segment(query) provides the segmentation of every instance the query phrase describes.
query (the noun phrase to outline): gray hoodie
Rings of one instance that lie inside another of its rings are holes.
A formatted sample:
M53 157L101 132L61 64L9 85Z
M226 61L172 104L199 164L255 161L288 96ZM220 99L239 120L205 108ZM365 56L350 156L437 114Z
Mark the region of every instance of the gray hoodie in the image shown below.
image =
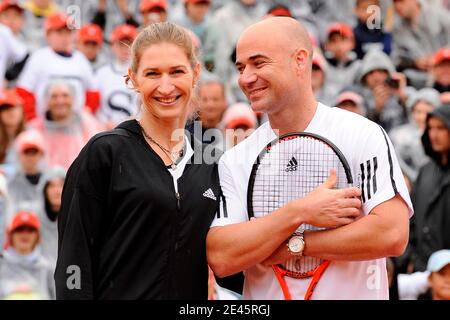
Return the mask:
M53 270L47 261L35 250L28 255L20 255L12 248L8 248L0 258L0 299L43 300L51 300L55 299L55 292L53 276Z
M366 110L368 118L378 123L388 132L393 128L403 124L407 122L407 118L406 109L401 105L397 96L393 95L388 99L381 113L376 113L375 100L371 89L365 86L364 79L365 75L375 70L384 70L391 74L395 72L395 68L388 55L377 49L373 49L368 52L362 61L361 70L359 77L359 81L360 83L357 89L358 93L363 96Z
M53 268L56 266L58 243L57 219L58 212L53 212L47 199L45 196L46 189L50 181L58 179L65 180L66 171L61 167L54 167L47 171L43 178L43 184L42 197L43 201L41 205L41 210L39 210L39 219L41 223L41 240L39 245L42 256L46 258Z

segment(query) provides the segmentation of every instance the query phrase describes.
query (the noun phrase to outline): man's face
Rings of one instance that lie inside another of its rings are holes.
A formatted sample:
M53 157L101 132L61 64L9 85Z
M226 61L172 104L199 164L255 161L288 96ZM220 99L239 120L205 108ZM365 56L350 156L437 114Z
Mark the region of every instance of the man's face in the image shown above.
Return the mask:
M75 38L75 34L72 30L65 28L55 30L51 30L47 32L47 40L48 44L54 51L61 52L71 52L74 42Z
M428 132L432 148L435 152L444 154L449 152L450 148L450 130L440 118L434 117L430 117L428 121Z
M432 273L429 278L429 285L432 290L433 296L433 300L450 300L450 264L447 265L437 272Z
M156 7L146 12L142 12L143 22L144 26L147 26L153 24L153 23L164 22L166 21L168 16L166 11L162 8Z
M238 82L241 89L247 97L251 104L252 108L255 112L263 112L272 113L281 110L284 106L292 104L295 101L298 94L298 80L296 72L294 55L296 50L287 53L287 49L280 49L284 43L289 48L287 40L282 40L286 37L282 34L276 39L267 36L267 34L258 30L253 30L240 39L237 46L237 52L236 67L240 75Z
M326 49L331 52L332 52L335 58L339 60L345 60L347 57L350 51L352 51L354 47L354 40L351 38L344 36L341 35L337 33L333 33L335 34L331 34L326 44Z
M199 23L204 20L204 19L208 12L210 8L210 2L206 1L202 1L204 2L194 3L188 3L186 6L187 11L186 9L188 15L194 22Z
M64 86L56 86L52 88L52 89L49 95L48 105L48 109L51 115L53 120L58 121L62 121L68 118L71 114L72 110L73 98L68 88Z
M388 78L388 72L384 70L374 70L365 75L365 81L368 88L372 89L380 85L383 85Z
M23 12L13 7L7 9L0 13L0 22L10 28L14 34L16 34L20 32L24 24L24 17Z
M409 19L412 18L413 12L414 9L417 4L417 0L394 0L394 7L397 14L401 17L405 19Z
M227 105L223 88L219 83L207 83L201 87L200 92L200 117L203 123L203 128L214 128L221 121L222 117Z
M19 155L19 160L21 164L23 170L25 174L36 174L38 170L39 161L40 162L44 155L42 151L37 148L31 147L22 151Z
M368 19L373 16L373 12L370 7L371 6L379 6L379 1L377 0L367 0L362 2L354 9L355 13L359 20L363 22L367 22Z
M428 113L432 111L434 107L430 104L424 101L418 101L414 106L412 113L412 117L417 126L418 127L422 130L424 130L426 126L426 120Z
M82 52L86 57L89 61L91 61L95 60L101 49L101 44L97 42L93 41L78 41L77 46L78 50Z
M433 75L436 82L444 86L450 86L450 60L447 60L440 63L433 68Z

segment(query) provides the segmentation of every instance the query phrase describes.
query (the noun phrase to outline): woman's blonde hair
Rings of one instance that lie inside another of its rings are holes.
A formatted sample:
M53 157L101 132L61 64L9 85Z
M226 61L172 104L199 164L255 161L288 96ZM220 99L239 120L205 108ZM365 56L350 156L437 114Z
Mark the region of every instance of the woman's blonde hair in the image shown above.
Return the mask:
M149 25L138 34L131 47L131 69L133 73L137 73L141 57L145 49L155 44L166 43L174 44L183 50L190 63L192 70L195 70L198 61L192 39L188 32L184 28L170 22L163 22ZM126 84L131 80L128 74L126 77Z

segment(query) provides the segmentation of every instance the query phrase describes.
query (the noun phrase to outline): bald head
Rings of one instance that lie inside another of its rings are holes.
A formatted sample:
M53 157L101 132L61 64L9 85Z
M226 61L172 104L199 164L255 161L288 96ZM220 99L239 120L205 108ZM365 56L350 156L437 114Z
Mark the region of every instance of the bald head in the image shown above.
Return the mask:
M308 33L303 25L298 21L289 17L270 17L248 27L242 34L239 39L238 44L243 41L254 39L265 39L269 42L270 41L276 42L280 48L285 48L289 47L296 48L303 48L308 52L308 56L312 57L313 50L311 41Z

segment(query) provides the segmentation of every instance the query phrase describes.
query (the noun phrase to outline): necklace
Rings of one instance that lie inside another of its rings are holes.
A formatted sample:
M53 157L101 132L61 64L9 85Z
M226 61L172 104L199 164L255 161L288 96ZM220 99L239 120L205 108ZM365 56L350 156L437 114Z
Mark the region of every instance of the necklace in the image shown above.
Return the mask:
M158 146L164 153L172 162L171 166L170 164L172 170L175 170L177 167L177 160L182 158L184 154L185 144L183 141L183 147L181 150L177 151L172 151L166 148L153 139L152 137L148 135L139 121L138 122L138 123L145 138L149 140L149 142L150 142Z

